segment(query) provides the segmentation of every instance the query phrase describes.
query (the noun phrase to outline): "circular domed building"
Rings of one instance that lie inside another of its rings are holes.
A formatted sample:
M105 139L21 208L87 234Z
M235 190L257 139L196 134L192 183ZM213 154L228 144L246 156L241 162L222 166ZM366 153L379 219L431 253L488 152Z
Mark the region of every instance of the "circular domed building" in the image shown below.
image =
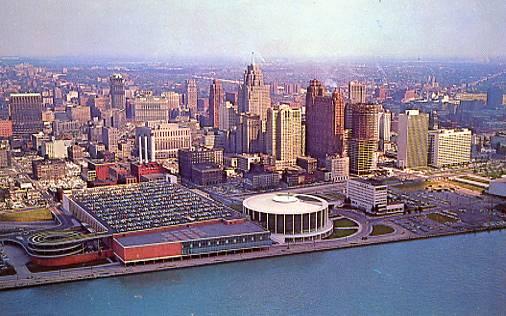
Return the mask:
M280 243L289 242L297 242L315 240L321 239L330 235L333 230L333 224L329 217L329 207L327 201L321 198L315 196L303 194L277 193L270 193L252 196L243 201L243 213L251 218L250 219L259 223L271 232L271 238L275 241Z

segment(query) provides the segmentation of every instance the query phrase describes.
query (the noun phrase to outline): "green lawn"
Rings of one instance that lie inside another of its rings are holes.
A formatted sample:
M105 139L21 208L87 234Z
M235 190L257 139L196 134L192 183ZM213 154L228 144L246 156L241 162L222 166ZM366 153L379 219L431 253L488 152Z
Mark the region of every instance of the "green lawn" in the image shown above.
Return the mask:
M377 225L373 225L373 229L371 234L369 235L372 236L378 236L388 234L394 232L394 230L392 227L384 225L379 224Z
M356 229L335 229L333 233L327 238L331 239L342 238L350 236L354 234L359 230Z
M23 211L12 212L0 214L0 221L28 222L39 221L49 221L53 219L52 214L49 209L43 208L39 208L35 209Z
M358 224L354 221L347 218L342 218L334 221L334 227L358 227Z
M394 186L397 189L408 192L414 192L418 191L423 190L429 186L434 184L434 182L428 181L419 181L417 182L407 182L403 184Z
M449 223L457 222L458 220L454 218L444 215L440 213L430 213L432 214L428 214L427 217L428 218L434 221L442 224Z

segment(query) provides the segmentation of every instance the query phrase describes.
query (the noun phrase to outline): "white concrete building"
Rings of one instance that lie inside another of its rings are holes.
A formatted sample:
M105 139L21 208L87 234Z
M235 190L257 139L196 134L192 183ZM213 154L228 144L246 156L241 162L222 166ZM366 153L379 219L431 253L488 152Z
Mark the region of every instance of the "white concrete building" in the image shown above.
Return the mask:
M444 167L449 165L453 165L469 163L471 159L472 139L472 134L470 130L466 129L440 129L429 131L429 165L436 167Z
M42 157L46 157L46 155L48 159L64 159L68 157L68 153L66 144L64 140L53 140L51 141L47 141L42 143L40 150L41 150L41 155Z
M179 149L191 149L191 129L186 127L181 127L176 123L158 123L156 124L150 123L142 127L137 127L135 130L136 140L135 144L141 163L151 161L162 160L170 158L176 158Z
M374 182L375 181L368 181L360 179L351 179L347 180L346 195L350 201L351 205L367 212L368 213L382 213L386 212L387 206L388 190L386 185Z
M334 182L346 181L349 177L349 157L334 157L330 156L325 158L325 169L331 172L331 181Z
M271 232L271 238L277 242L281 243L288 242L297 242L321 239L331 234L333 230L333 224L329 217L329 207L327 201L316 196L301 194L279 193L270 193L252 196L243 201L243 213L251 218L250 219L259 223L265 228Z

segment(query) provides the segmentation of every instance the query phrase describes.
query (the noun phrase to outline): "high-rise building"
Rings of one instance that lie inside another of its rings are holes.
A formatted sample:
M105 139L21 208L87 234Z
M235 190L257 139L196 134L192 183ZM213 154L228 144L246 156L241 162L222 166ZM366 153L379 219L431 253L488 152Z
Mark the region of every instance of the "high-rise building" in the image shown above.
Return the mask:
M500 88L496 87L492 86L494 87L490 87L487 91L487 107L490 108L498 108L502 106L503 104L503 92Z
M178 109L180 105L181 97L182 96L178 93L173 91L166 91L168 92L164 92L160 95L163 97L167 100L167 105L168 103L169 110Z
M354 104L352 107L352 133L349 147L350 165L350 173L358 175L368 174L377 169L377 155L379 135L378 130L378 118L379 106L375 104Z
M343 150L344 128L344 99L340 91L336 90L330 95L326 93L325 88L317 79L310 81L310 85L307 87L306 102L306 120L305 124L306 134L306 146L307 154L316 158L323 159L328 155L342 154Z
M352 105L357 104L366 103L366 85L363 84L356 81L350 81L348 84L348 101L345 108L345 129L352 129Z
M37 93L16 93L10 95L9 103L11 116L13 127L13 134L17 136L28 136L42 131L44 126L42 119L43 104L41 94Z
M444 167L449 165L453 165L469 163L471 158L471 154L472 134L470 130L466 129L440 129L438 130L431 130L428 135L429 141L429 146L428 161L429 165L436 167Z
M397 166L400 168L415 168L427 166L428 148L428 133L429 115L426 113L422 113L418 110L406 110L405 113L401 113L399 116L399 127L397 141L398 152L397 157Z
M104 127L102 130L102 141L108 151L113 152L117 152L118 150L118 143L120 135L119 131L117 128L111 127Z
M141 163L144 162L160 160L177 157L178 150L191 148L191 141L192 141L190 128L180 126L176 123L154 123L146 123L146 126L136 128L135 131L136 141L135 146Z
M356 81L350 81L348 85L348 97L350 104L353 104L366 103L366 85L358 82Z
M378 112L378 118L379 140L379 150L383 152L389 149L390 145L391 137L391 129L392 113L388 110L384 109Z
M8 140L0 140L0 168L4 168L12 166L11 165L11 154L10 145Z
M186 109L190 111L191 115L194 116L197 112L197 111L198 89L196 80L194 79L189 79L185 81L185 102L184 102Z
M240 153L259 153L264 151L265 147L263 136L265 129L266 121L262 121L258 115L248 113L244 113L238 116L238 120L236 132L235 152Z
M125 84L123 76L120 74L113 74L110 78L110 91L111 107L117 109L124 110L126 105L125 92Z
M219 108L223 105L224 101L224 91L220 81L215 78L210 86L209 101L209 122L212 127L216 128L220 128L220 115Z
M236 92L225 92L225 101L227 101L233 104L233 105L237 107L238 105L238 93Z
M159 97L150 95L144 96L138 96L133 99L130 104L129 118L136 122L159 121L168 121L169 117L169 102L167 98L163 97Z
M228 101L222 103L219 109L219 124L218 128L221 130L229 130L236 126L237 116L237 108L233 104Z
M267 129L265 143L267 153L274 157L276 161L276 167L282 169L296 164L297 157L302 156L302 134L301 109L291 108L287 105L280 105L272 108L269 108L267 116Z
M254 64L248 65L244 75L244 82L239 87L239 96L238 94L239 110L242 113L249 113L259 116L261 120L265 120L267 116L267 110L271 105L270 91L269 86L264 84L263 74L259 66Z

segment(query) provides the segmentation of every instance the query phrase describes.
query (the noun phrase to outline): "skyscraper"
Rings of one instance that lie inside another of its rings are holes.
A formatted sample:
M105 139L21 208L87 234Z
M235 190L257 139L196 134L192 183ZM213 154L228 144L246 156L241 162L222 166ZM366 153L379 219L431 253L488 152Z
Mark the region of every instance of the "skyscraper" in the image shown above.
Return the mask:
M383 152L389 149L389 146L391 138L391 126L392 114L389 110L383 109L378 113L378 118L379 140L379 149Z
M437 167L442 167L450 165L462 164L469 163L471 159L472 134L470 130L466 129L455 130L443 129L431 130L428 135L429 140L428 145L429 143L428 164Z
M124 80L121 74L113 74L110 78L110 87L111 107L114 108L124 110L126 105L125 98L125 85Z
M284 168L295 165L297 157L302 156L302 132L301 109L290 108L288 105L280 105L272 108L269 108L267 116L267 133L265 141L266 152L274 157L276 161L276 167Z
M193 116L197 113L197 109L198 91L197 84L195 79L189 79L185 81L185 103L186 109L190 111L191 115Z
M399 116L399 128L397 142L398 151L397 158L397 166L400 168L414 168L427 166L428 148L428 133L429 115L418 110L406 110L405 113L401 113Z
M269 86L264 84L263 74L259 66L253 63L254 64L248 65L244 75L244 81L239 87L238 99L239 107L239 111L242 113L249 113L259 116L261 120L265 120L267 116L267 110L271 105L270 91Z
M220 128L220 119L219 110L222 105L224 101L224 92L220 80L214 79L210 86L209 101L209 121L211 126L215 128Z
M27 136L42 131L44 126L42 120L43 103L41 94L37 93L16 93L10 95L9 103L11 116L13 127L13 134L17 136Z
M348 84L348 101L345 108L345 129L352 129L352 105L357 104L366 103L366 85L360 83L356 81L350 81Z
M379 134L378 131L378 118L379 106L375 104L354 104L352 107L352 132L349 151L350 157L350 172L357 175L367 174L373 172L377 167L377 155Z
M493 86L494 87L490 87L487 91L487 107L490 108L498 108L503 105L503 93L501 89Z
M316 158L324 159L327 155L342 154L343 150L344 128L344 99L340 91L336 90L330 95L326 93L325 88L318 80L315 79L310 81L310 85L307 87L306 102L306 144L307 154Z

